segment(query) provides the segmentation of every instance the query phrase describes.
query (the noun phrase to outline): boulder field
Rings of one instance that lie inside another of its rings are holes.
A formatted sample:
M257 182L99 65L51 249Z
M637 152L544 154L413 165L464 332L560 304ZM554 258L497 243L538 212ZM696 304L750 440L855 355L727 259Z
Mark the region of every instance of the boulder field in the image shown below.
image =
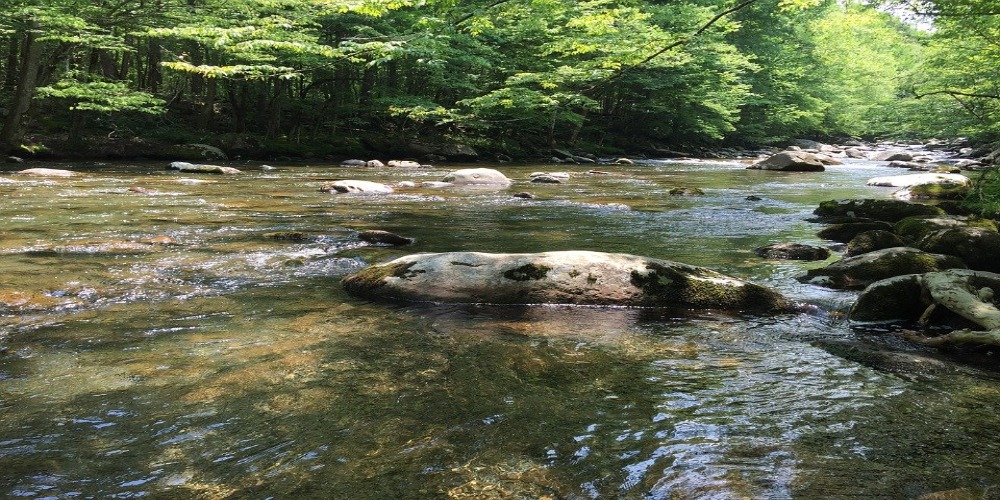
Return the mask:
M562 304L604 306L671 307L690 309L713 309L737 312L766 313L788 312L795 309L794 304L776 291L704 268L663 260L626 254L583 251L560 251L528 254L500 254L473 252L427 253L410 255L385 263L371 266L345 278L342 283L346 291L359 297L424 302L515 304Z

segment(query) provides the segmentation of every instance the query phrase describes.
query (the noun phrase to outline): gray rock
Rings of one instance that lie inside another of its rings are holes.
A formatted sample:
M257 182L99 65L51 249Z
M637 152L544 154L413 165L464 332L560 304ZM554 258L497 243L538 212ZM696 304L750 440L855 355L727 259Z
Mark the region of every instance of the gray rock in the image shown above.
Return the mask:
M871 156L871 159L875 161L904 161L906 162L914 160L914 155L908 152L902 151L885 151L876 153Z
M445 176L441 181L458 186L484 186L507 187L513 182L502 173L494 169L482 168L477 168L473 169L463 169L452 172Z
M387 165L392 168L421 168L424 166L419 163L414 161L404 160L390 160Z
M237 168L214 165L202 164L195 164L177 161L168 165L167 169L188 173L197 173L221 175L233 175L243 173Z
M794 305L780 294L767 288L699 267L639 256L585 251L561 251L532 254L493 254L474 252L415 254L367 268L344 279L343 286L351 294L367 298L456 303L528 304L561 304L691 308L768 313L790 311Z
M887 166L891 168L897 168L906 169L914 171L923 171L928 169L931 167L929 165L908 161L891 161Z
M359 180L340 180L324 184L320 189L321 192L325 192L351 194L389 194L394 192L393 188L387 185L375 182Z
M43 168L31 168L15 172L19 175L22 175L34 177L55 177L66 178L81 175L77 172L69 171L70 170Z
M746 168L751 169L782 171L820 172L825 170L824 164L820 160L815 154L796 151L783 151L752 165Z
M971 180L966 176L959 174L937 173L927 173L923 174L916 174L892 176L885 176L872 178L867 181L867 185L872 186L895 187L908 187L931 184L958 185L967 186L971 184Z
M531 183L537 183L558 184L562 182L560 179L550 175L540 175L536 176L531 176Z
M359 167L366 166L367 162L363 160L357 159L350 159L341 161L340 166L345 167Z

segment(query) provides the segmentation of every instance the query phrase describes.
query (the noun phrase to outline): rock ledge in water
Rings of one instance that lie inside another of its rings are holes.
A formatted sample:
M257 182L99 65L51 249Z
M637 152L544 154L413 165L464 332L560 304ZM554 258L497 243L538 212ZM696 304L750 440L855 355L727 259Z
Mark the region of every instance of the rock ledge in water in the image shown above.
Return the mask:
M496 254L469 252L413 254L383 264L371 266L345 278L342 284L349 293L366 298L455 303L531 304L557 304L715 309L762 313L791 311L794 304L775 291L704 268L668 261L631 255L581 251L561 251L529 254Z

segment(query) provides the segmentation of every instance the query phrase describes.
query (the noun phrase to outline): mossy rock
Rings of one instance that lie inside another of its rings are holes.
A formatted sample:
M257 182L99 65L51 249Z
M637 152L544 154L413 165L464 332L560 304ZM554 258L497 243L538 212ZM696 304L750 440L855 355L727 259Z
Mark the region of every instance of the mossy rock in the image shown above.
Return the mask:
M848 242L846 256L854 256L888 248L899 247L905 246L905 242L899 236L892 232L883 230L874 230L860 233Z
M809 261L820 260L824 260L830 257L831 253L829 249L825 248L795 243L778 243L755 249L755 254L763 258L778 260L804 260Z
M824 239L845 243L849 242L861 233L872 231L891 231L894 227L887 222L877 221L871 222L844 223L831 225L817 233L817 236Z
M940 216L920 216L908 217L896 223L893 227L893 231L907 242L914 242L929 234L940 230L961 227L978 227L996 232L998 230L995 222L989 219L973 218L958 216L944 215Z
M556 304L714 309L736 312L771 313L793 311L794 304L773 290L704 268L668 261L631 255L581 251L563 251L532 254L493 254L474 252L415 254L367 268L343 279L343 287L353 295L368 298L426 302L516 304Z
M965 264L960 258L950 255L928 253L917 249L905 247L893 247L846 258L823 268L810 270L801 281L841 289L853 289L862 288L877 281L901 275L940 271L955 268L966 268Z
M414 240L394 233L382 230L367 230L359 232L358 236L361 240L369 243L381 245L396 246L402 246L412 244Z
M907 217L924 215L929 216L943 215L945 211L936 206L909 202L901 200L871 199L849 199L845 200L830 200L822 202L814 212L815 215L823 217L837 217L841 216L862 217L894 223Z
M994 272L1000 272L1000 235L997 231L979 227L954 227L943 229L926 235L914 246L925 251L951 255L963 260L970 269Z
M961 200L970 192L971 188L969 185L957 184L924 184L912 186L893 193L894 197L904 200Z
M921 288L918 278L919 274L908 274L889 278L872 283L863 290L850 310L848 317L851 321L874 322L905 321L917 319L928 305L921 301Z

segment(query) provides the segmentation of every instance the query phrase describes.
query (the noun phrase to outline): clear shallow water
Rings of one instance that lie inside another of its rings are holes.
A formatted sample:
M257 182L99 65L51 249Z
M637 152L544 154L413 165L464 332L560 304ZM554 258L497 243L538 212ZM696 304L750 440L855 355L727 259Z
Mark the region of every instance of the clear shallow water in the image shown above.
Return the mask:
M834 313L751 318L645 310L558 307L418 306L375 304L349 297L338 287L341 277L368 264L415 252L468 250L510 252L580 249L641 254L704 266L771 286L830 312L849 306L855 296L798 283L794 278L818 263L770 262L753 256L754 247L785 241L821 244L807 219L819 201L841 197L888 196L888 189L864 187L866 178L898 172L872 163L855 163L812 175L748 171L739 163L654 162L648 165L598 167L612 175L587 175L588 167L498 166L518 183L507 190L408 189L382 198L319 194L323 181L347 177L386 182L437 180L447 171L342 169L334 166L283 166L267 173L248 164L240 177L196 177L164 171L160 164L54 165L88 172L77 179L39 180L0 173L0 338L7 351L0 356L0 497L43 498L911 498L941 490L974 498L995 493L1000 477L999 386L993 375L902 350L914 362L890 373L830 353L856 336ZM411 248L376 248L357 241L356 231L381 228L418 239ZM569 170L574 177L563 185L531 185L524 180L536 170ZM699 187L705 197L669 196L674 187ZM269 232L303 232L303 241L275 239ZM522 190L537 195L530 201L511 197Z

